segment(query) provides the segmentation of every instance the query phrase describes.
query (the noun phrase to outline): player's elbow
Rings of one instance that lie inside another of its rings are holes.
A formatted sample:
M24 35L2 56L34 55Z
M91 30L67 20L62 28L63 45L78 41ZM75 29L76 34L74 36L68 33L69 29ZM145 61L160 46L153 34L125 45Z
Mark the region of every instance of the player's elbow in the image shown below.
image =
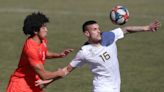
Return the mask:
M128 28L129 27L124 27L122 28L121 28L124 34L125 34L129 33Z
M123 27L122 30L124 34L131 33L135 33L137 31L134 31L134 27L132 26L125 26L127 27Z

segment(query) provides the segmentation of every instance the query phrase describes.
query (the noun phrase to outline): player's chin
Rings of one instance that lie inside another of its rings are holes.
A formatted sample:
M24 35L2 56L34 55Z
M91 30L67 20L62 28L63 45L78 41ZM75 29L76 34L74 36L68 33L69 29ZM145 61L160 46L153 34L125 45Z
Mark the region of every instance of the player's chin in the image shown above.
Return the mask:
M97 40L100 41L101 41L102 38L100 37L99 36Z
M101 40L99 40L98 43L101 43Z
M47 34L46 34L42 36L44 37L43 38L47 37Z
M44 39L48 36L42 36L41 39Z
M96 43L100 43L101 41L101 39L98 39L94 42Z

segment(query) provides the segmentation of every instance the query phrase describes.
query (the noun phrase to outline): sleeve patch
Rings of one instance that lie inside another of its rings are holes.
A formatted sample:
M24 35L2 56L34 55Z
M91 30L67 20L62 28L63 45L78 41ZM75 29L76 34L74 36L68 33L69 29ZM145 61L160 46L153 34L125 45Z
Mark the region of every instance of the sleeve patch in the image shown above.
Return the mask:
M115 34L112 32L102 32L101 37L102 37L101 44L104 46L108 46L112 44L114 42L115 38Z

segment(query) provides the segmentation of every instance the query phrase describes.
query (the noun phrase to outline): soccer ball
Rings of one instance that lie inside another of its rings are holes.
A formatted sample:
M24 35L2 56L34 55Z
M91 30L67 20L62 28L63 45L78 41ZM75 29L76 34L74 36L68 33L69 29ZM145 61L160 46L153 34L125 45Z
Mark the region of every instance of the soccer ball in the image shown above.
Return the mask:
M110 12L110 18L113 23L118 25L122 25L126 23L127 22L129 17L129 13L127 9L128 8L126 8L123 6L118 5L114 7Z

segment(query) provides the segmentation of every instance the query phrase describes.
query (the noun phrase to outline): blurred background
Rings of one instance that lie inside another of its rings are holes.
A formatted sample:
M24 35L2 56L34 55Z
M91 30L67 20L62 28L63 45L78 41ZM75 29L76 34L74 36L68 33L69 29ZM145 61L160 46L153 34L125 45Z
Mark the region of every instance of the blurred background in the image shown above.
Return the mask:
M86 40L82 33L81 27L83 23L87 20L97 20L101 27L101 30L105 31L109 31L115 28L119 27L123 27L129 25L145 25L156 19L160 21L164 25L164 11L163 13L164 5L163 7L164 1L162 0L0 0L0 64L0 92L5 92L6 87L8 83L10 76L14 71L17 67L23 44L27 36L24 35L22 31L23 22L26 16L33 12L37 12L39 11L45 14L49 17L50 21L48 25L48 46L50 51L60 52L67 48L73 48L74 52L67 57L62 59L47 60L45 64L46 70L53 71L68 64L85 41ZM128 35L123 39L117 42L118 46L118 55L119 59L122 82L121 86L121 92L164 92L164 72L163 74L164 66L164 48L163 50L164 44L164 28L163 26L156 32L132 34ZM92 88L92 75L87 65L75 70L68 76L63 79L56 81L50 85L45 89L45 92L91 92ZM109 18L109 11L116 5L122 5L126 7L129 11L130 15L129 21L123 26L119 26L112 24Z

